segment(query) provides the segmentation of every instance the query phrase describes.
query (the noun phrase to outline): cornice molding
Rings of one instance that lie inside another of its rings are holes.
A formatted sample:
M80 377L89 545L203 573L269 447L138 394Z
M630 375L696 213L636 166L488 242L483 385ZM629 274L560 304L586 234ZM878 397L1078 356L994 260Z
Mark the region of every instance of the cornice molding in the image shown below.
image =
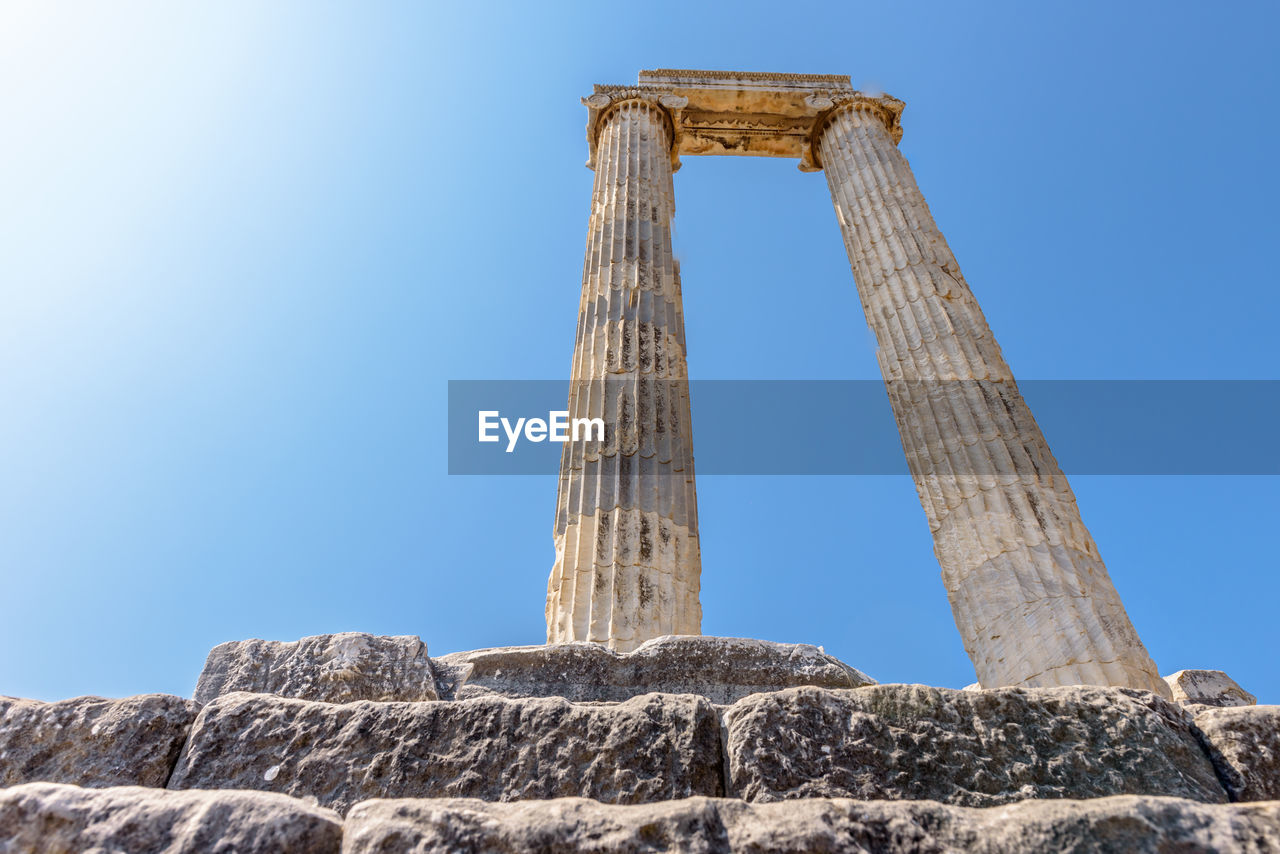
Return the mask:
M653 69L640 71L640 77L675 77L697 79L720 80L730 79L766 82L777 80L802 83L815 82L829 83L851 88L850 76L846 75L818 75L787 73L720 71L685 69Z

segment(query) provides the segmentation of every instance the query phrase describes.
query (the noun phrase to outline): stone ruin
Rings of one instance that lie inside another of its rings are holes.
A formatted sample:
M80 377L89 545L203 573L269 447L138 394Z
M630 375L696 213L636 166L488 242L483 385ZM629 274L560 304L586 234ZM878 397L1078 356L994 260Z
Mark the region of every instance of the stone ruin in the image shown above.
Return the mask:
M908 463L929 523L953 614L982 686L1114 685L1170 694L1127 615L1077 507L1075 497L1022 395L980 308L900 151L902 101L856 91L847 76L763 74L660 70L641 72L637 86L596 86L586 104L589 165L595 173L568 410L572 418L603 417L614 438L599 445L568 443L562 453L555 533L556 561L550 577L546 610L548 642L588 640L625 652L658 635L700 633L700 554L680 274L672 253L673 174L684 154L798 157L801 171L824 171L867 320L879 343L877 355Z
M0 852L756 852L1280 851L1280 706L1262 706L1221 671L1183 670L1161 680L1126 615L1071 495L897 146L902 102L853 90L847 77L654 70L632 87L599 86L587 99L590 164L596 172L570 407L575 414L610 414L635 428L597 449L565 446L544 646L498 648L431 657L420 638L347 633L284 641L227 642L211 651L190 699L161 695L53 702L0 698ZM981 683L962 690L878 682L815 646L700 636L699 549L678 269L671 257L672 174L683 154L794 156L804 171L825 170L912 472L932 529L946 589Z

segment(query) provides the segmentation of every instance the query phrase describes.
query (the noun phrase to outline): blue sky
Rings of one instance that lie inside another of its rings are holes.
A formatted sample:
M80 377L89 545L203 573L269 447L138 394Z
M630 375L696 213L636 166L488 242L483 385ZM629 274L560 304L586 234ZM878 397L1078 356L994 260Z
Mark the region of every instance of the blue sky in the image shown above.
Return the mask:
M678 67L841 73L905 100L903 150L1020 379L1276 379L1277 339L1276 7L1269 4L1088 3L588 4L12 4L0 10L0 695L49 698L190 691L209 647L248 636L281 639L346 630L421 635L433 653L542 641L555 477L448 476L445 401L449 379L568 379L590 190L580 97L596 82L632 83L639 68ZM704 632L816 643L881 680L961 686L974 680L943 593L922 510L905 476L700 478ZM872 379L879 376L823 178L781 160L688 158L677 178L676 250L682 261L691 374L699 379ZM1278 477L1075 476L1080 505L1136 626L1162 671L1221 667L1265 702L1280 702L1276 642Z

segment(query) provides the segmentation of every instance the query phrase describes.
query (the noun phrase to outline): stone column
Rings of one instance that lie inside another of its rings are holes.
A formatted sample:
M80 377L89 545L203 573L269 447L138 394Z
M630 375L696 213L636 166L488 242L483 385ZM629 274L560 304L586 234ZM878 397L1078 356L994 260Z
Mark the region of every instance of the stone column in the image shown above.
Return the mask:
M858 96L836 104L816 125L813 142L824 168L865 313L878 341L878 357L910 468L930 526L955 619L982 686L1092 684L1134 687L1168 695L1168 689L1135 631L1078 510L1075 497L1020 392L992 333L897 146L899 101Z
M625 652L652 638L669 634L701 634L700 563L681 292L678 266L672 255L674 124L668 108L648 97L595 95L585 100L591 111L592 164L595 176L569 401L570 418L602 417L608 425L604 442L569 441L562 453L554 537L556 557L549 581L546 614L548 643L591 640Z

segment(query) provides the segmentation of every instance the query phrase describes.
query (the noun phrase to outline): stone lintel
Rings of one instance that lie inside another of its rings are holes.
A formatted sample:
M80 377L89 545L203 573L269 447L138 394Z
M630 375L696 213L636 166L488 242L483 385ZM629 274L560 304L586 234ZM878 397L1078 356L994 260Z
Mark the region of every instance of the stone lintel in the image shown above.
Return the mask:
M820 168L810 153L815 125L839 104L860 100L883 114L896 139L900 132L896 126L903 102L885 95L862 93L853 87L848 76L660 69L641 71L636 86L595 85L592 95L582 99L589 110L587 133L590 152L587 166L595 167L595 143L600 122L614 102L636 98L654 100L669 112L674 126L673 167L678 168L680 155L722 155L797 158L803 171L815 171Z

